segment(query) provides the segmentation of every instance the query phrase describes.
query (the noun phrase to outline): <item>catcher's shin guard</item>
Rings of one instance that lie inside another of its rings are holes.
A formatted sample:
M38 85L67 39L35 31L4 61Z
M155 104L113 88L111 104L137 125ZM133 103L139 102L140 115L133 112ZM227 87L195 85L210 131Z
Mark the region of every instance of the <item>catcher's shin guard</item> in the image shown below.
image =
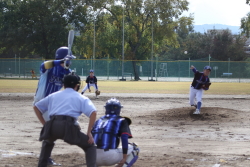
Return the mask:
M139 156L139 152L140 152L139 148L135 143L131 143L129 144L133 145L134 150L129 154L125 163L123 166L124 167L131 167L137 160Z

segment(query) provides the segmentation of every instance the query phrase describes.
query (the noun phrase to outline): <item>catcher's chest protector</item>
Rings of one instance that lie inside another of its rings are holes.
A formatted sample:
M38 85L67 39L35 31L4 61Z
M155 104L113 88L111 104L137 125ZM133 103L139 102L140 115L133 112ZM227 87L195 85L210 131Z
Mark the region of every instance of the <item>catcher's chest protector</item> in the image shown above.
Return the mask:
M115 116L105 117L107 116L102 117L98 120L93 128L92 133L94 139L96 144L97 144L97 148L108 149L116 149L119 142L119 140L118 135L121 124L124 119L122 117L114 115Z

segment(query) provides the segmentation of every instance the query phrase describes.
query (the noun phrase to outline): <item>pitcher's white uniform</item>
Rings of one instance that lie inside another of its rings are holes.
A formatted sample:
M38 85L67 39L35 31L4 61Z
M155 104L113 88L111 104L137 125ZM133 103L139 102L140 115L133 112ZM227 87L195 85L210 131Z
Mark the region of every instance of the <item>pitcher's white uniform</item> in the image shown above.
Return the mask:
M199 72L194 66L191 66L191 68L194 73L194 78L192 83L190 87L189 100L190 105L196 107L196 112L195 110L194 114L200 114L200 111L202 103L202 99L204 90L208 90L208 87L207 89L203 87L203 83L202 85L201 82L206 83L210 82L210 80L208 76L210 74L211 68L210 66L205 66L203 72ZM195 103L195 99L196 97L197 104Z

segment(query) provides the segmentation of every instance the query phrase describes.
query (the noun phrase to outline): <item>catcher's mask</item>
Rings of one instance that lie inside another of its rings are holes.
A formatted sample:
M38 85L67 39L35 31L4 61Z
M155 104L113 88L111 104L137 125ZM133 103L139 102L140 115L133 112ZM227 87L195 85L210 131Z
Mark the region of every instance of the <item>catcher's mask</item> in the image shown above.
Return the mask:
M81 83L81 81L80 77L73 72L69 73L69 74L64 76L63 81L64 87L67 88L72 88L74 89L77 84L78 86L76 91L78 91L80 87Z
M119 101L119 100L116 99L116 98L112 98L107 101L105 106L104 106L106 111L105 112L106 116L108 114L110 114L120 115L121 108L123 107Z
M64 47L66 46L62 47L61 47L56 50L55 57L56 60L64 59L68 54L68 47Z

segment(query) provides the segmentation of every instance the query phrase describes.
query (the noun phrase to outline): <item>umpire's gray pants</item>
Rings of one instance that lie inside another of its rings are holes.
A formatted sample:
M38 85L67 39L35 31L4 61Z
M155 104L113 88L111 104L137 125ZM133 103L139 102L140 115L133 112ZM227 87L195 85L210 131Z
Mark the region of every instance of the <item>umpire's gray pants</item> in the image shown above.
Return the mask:
M74 119L70 117L66 116L56 116L53 120L51 127L49 131L50 135L49 139L44 140L42 146L41 152L40 154L38 167L46 167L47 165L47 161L50 155L54 145L54 141L58 139L66 140L64 139L67 138L67 143L71 144L72 145L76 145L83 149L85 153L86 163L87 167L95 167L96 165L96 148L95 144L88 144L88 141L89 137L85 134L81 132L80 131L77 126L74 125ZM74 133L66 134L71 131L76 131L79 133ZM73 127L74 129L71 128Z

